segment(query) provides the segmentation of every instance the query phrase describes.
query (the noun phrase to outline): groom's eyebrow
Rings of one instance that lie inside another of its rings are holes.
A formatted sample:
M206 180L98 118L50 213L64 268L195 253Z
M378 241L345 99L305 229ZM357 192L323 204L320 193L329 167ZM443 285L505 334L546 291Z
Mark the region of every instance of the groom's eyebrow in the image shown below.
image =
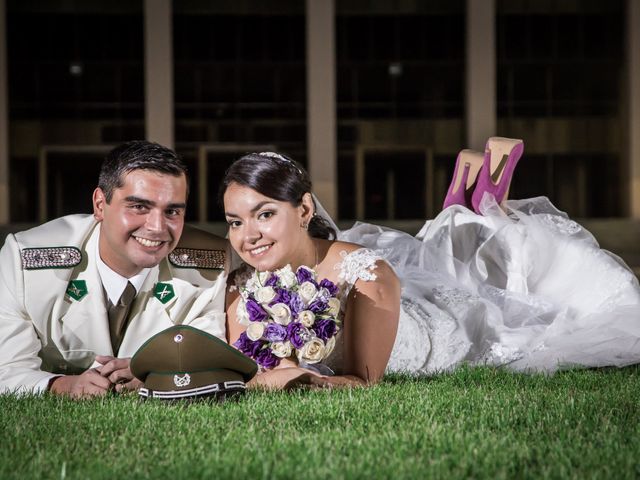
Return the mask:
M274 202L268 201L262 201L255 205L250 211L251 213L255 213L256 212L265 206L265 205L273 203ZM225 212L225 216L230 217L234 217L238 218L240 216L232 212Z
M129 203L135 203L144 205L150 207L156 206L156 202L133 195L129 195L124 200ZM166 208L175 209L186 209L186 203L181 202L179 203L170 203Z

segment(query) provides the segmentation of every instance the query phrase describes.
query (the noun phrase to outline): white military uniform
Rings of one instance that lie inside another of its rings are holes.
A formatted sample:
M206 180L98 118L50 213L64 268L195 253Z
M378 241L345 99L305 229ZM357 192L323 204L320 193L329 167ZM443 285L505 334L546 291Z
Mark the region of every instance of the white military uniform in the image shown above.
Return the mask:
M57 219L32 229L8 236L0 252L0 392L15 391L39 391L46 387L46 380L56 374L78 374L90 367L96 355L113 355L110 337L105 294L96 264L100 226L91 215L72 215ZM185 225L180 242L171 254L150 270L129 311L130 319L117 356L121 358L131 357L144 342L156 333L177 324L189 325L225 339L225 318L224 307L227 272L225 260L228 256L228 241L211 234Z

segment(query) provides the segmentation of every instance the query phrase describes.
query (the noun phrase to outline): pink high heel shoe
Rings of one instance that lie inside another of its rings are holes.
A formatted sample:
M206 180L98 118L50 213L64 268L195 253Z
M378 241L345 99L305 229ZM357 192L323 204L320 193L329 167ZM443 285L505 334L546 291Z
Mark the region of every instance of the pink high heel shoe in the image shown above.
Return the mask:
M479 207L485 192L492 194L498 204L507 199L510 185L516 165L523 153L524 145L522 140L499 137L490 137L487 142L485 151L483 164L478 177L476 186L471 198L471 203L475 212L481 214Z
M483 153L472 150L464 149L458 155L454 171L453 177L443 204L443 209L455 204L462 205L471 209L471 195L479 172L483 164Z

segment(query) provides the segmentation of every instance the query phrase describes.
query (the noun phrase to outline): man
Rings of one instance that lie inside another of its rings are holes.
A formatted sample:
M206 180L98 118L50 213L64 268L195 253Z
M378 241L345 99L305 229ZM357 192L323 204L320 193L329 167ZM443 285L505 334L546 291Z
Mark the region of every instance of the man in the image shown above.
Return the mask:
M146 340L161 331L176 324L190 325L224 339L224 297L229 257L227 240L184 225L188 186L186 167L173 151L147 141L133 141L115 148L106 156L93 197L93 215L72 215L60 218L27 231L8 236L0 252L0 392L19 391L50 392L78 397L102 395L112 389L119 391L135 389L140 385L129 369L129 359Z

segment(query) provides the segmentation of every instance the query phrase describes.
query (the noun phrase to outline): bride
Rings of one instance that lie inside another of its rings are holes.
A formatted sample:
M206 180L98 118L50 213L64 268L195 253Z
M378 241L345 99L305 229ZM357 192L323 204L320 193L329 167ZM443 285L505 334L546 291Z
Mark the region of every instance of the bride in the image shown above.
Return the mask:
M264 369L251 383L272 388L283 388L302 383L324 386L372 384L389 371L429 374L450 370L461 364L505 366L513 370L550 372L574 366L621 366L640 362L640 289L636 277L619 258L600 248L591 234L556 209L545 197L505 202L513 172L523 150L522 141L495 137L488 140L485 155L467 150L460 152L442 213L426 223L417 236L361 222L340 233L312 194L310 179L304 169L287 157L271 152L249 154L235 161L225 174L220 194L229 228L229 240L246 265L231 278L227 301L227 339L247 354L259 343L247 341L247 323L236 313L246 311L246 296L241 295L253 273L277 270L289 264L294 271L303 265L312 268L320 279L326 279L338 286L340 329L335 338L335 349L318 363L306 362L300 355L282 359L276 368Z

